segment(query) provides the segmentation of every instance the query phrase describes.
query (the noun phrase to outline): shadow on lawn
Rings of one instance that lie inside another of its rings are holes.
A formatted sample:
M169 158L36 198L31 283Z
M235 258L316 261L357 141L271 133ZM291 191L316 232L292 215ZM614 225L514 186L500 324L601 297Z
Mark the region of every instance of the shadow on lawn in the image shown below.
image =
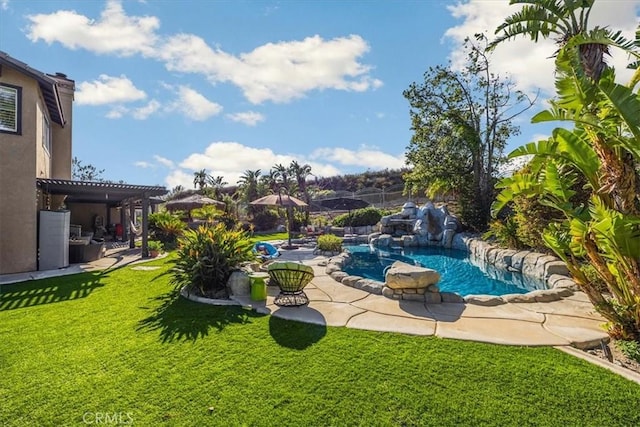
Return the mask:
M269 319L269 328L272 338L281 346L297 350L303 350L312 345L320 341L326 334L327 330L326 325L320 325L282 319L272 315Z
M94 289L105 286L100 280L107 276L103 273L88 272L66 276L35 280L11 284L7 284L0 286L0 311L4 311L60 302L73 300L88 297Z
M154 308L147 308L153 311L151 315L140 321L136 330L141 331L159 331L161 342L166 343L177 341L194 341L207 336L212 328L220 331L230 324L245 324L250 323L252 318L264 316L252 311L246 310L238 306L215 306L193 302L181 297L178 290L175 290L152 299Z

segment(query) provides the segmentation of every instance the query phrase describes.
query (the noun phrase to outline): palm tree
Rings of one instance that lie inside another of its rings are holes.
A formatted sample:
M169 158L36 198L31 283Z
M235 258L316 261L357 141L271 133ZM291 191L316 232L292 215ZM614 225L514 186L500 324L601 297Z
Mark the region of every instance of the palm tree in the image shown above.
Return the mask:
M203 190L207 184L209 176L205 169L201 169L201 170L194 172L194 178L193 182L194 184L194 188L198 188L201 190Z
M185 188L181 185L177 185L170 191L166 198L168 200L175 198L185 191Z
M289 168L288 168L281 164L275 164L272 169L272 174L276 183L278 187L278 191L285 189L287 193L289 193L291 184L291 176Z
M272 167L266 175L262 175L260 180L261 186L264 189L265 193L277 193L278 189L278 182L277 173Z
M221 196L221 192L222 188L228 184L225 180L224 182L224 177L222 176L218 176L214 177L210 175L208 176L207 177L207 184L208 184L212 187L214 194L215 198L219 200Z
M506 18L504 22L496 29L496 34L502 33L490 44L490 49L502 42L521 36L528 37L536 43L541 36L544 40L553 36L561 49L577 36L595 36L609 31L595 26L592 30L588 30L588 20L595 0L511 0L509 4L524 4L521 10ZM599 42L579 44L579 57L582 68L586 75L595 81L599 80L605 66L604 55L608 53L608 44Z
M244 201L249 202L258 198L258 188L261 175L261 169L257 169L255 170L246 170L237 182L239 189L243 196Z
M609 53L609 46L615 46L638 58L638 47L621 36L620 32L614 33L607 28L596 27L588 30L588 19L595 0L511 0L510 4L524 4L521 10L508 17L496 30L496 34L501 33L489 46L489 50L504 41L520 36L528 36L534 41L554 35L560 48L556 51L556 65L559 76L556 84L560 97L554 104L558 109L569 108L576 105L578 94L570 89L577 83L580 90L586 93L593 90L593 84L598 84L607 66L604 60L604 55ZM638 183L632 177L636 168L633 156L622 153L602 137L592 134L591 142L601 162L602 188L606 188L613 199L623 212L637 214L637 206L633 201L637 193ZM583 75L592 81L579 82L579 78ZM577 56L579 67L573 65Z
M310 197L306 181L309 175L311 175L311 166L307 164L300 165L297 161L293 160L290 165L289 169L292 175L294 176L297 183L299 192L301 193L305 202L310 206ZM305 222L309 223L309 206L307 206L305 210Z
M246 170L237 182L238 186L238 190L241 199L247 206L247 210L249 214L254 214L256 207L248 203L259 198L259 192L261 172L260 168L255 170Z

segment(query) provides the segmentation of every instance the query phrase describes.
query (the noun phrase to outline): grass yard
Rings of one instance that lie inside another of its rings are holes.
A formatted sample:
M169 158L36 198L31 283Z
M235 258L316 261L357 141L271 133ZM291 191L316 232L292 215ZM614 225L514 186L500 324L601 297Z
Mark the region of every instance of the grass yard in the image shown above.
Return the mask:
M178 297L169 284L170 259L144 264L161 268L153 271L137 271L128 266L102 275L83 274L1 287L0 314L0 425L84 425L83 420L97 425L98 416L134 425L266 425L318 426L377 425L499 425L622 426L640 425L640 386L597 367L550 348L522 348L309 325L286 321L237 308L205 306Z
M249 239L254 243L255 243L259 241L282 240L287 240L288 238L288 233L286 232L279 232L275 233L266 233L262 234L260 233L256 233Z

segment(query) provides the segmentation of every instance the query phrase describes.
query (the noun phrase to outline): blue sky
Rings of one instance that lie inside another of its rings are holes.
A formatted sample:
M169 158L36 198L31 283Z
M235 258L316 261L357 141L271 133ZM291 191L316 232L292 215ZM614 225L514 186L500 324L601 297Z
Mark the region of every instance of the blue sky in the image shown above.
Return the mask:
M517 10L505 0L436 1L208 1L204 0L160 1L48 1L0 0L0 49L44 73L63 72L77 83L73 117L73 154L83 161L105 170L103 178L137 184L193 187L193 171L203 169L233 184L246 169L267 171L278 162L287 165L293 160L311 165L314 175L325 176L404 166L404 152L411 137L408 104L401 94L413 81L420 81L428 66L460 63L461 41L479 31L493 31L505 16ZM541 110L553 86L552 42L533 44L523 39L500 46L493 55L494 70L509 76L526 92L543 91L535 111ZM638 19L640 0L598 0L590 22L619 29L632 38ZM509 142L509 148L542 137L549 128L528 125L528 116L519 118L522 134ZM621 71L626 58L615 56L611 60Z

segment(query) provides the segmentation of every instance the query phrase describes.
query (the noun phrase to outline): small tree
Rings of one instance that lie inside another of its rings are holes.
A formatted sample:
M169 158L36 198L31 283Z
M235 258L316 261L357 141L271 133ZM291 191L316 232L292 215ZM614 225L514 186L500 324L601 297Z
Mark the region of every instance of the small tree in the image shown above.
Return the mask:
M72 177L74 180L85 181L103 181L102 174L106 171L103 169L97 169L94 165L90 164L84 164L76 157L72 157Z
M487 41L484 35L476 35L477 45L469 39L464 42L469 56L466 68L458 72L449 67L437 66L426 71L423 84L413 83L403 94L409 100L412 129L414 134L408 147L406 162L413 168L404 176L412 188L436 188L445 193L456 192L461 199L461 215L464 222L478 230L485 230L490 216L490 206L493 199L497 168L502 159L504 147L508 138L518 133L519 129L511 123L513 119L531 107L534 102L522 92L513 90L513 83L498 76L490 69L490 58L485 51Z

